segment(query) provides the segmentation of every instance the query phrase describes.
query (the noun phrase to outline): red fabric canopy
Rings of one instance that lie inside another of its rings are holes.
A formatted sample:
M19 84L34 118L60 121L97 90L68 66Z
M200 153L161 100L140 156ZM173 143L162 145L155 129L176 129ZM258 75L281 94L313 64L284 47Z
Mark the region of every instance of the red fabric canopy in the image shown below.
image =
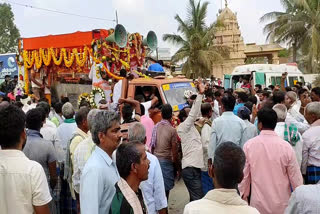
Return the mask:
M43 48L74 48L86 46L90 46L93 39L104 38L108 36L108 31L103 29L98 29L100 30L96 30L85 32L81 32L79 31L74 33L66 34L55 35L51 35L40 37L27 38L23 38L23 49L26 50L33 50Z

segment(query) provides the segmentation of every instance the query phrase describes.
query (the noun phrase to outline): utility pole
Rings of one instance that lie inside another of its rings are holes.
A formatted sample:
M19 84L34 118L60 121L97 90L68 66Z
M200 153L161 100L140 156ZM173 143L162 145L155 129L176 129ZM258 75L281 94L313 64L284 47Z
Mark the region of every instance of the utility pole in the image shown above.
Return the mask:
M116 24L118 24L118 17L117 10L115 11L116 19Z

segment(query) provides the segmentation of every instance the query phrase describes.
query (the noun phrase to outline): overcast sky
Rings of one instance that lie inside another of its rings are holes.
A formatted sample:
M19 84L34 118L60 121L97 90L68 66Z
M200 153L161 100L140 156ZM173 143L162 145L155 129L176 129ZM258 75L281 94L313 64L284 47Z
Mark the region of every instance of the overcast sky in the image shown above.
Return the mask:
M150 30L154 31L158 34L159 48L167 47L171 48L171 55L177 49L170 44L162 42L162 34L167 33L176 33L177 28L177 24L174 19L175 14L179 14L181 18L185 19L188 0L89 0L10 0L8 3L13 2L44 8L50 9L87 16L113 20L115 19L115 11L118 10L119 23L123 24L129 33L138 32L144 35ZM21 37L32 37L53 34L71 33L77 31L89 31L93 29L108 29L115 26L115 22L103 20L98 20L73 16L54 13L11 4L15 17L15 22L20 31ZM266 36L263 33L263 24L259 22L259 18L267 12L283 10L279 0L229 0L229 7L232 11L236 12L243 37L246 43L251 43L264 44ZM208 0L210 4L208 8L207 23L211 23L216 20L218 11L221 7L221 0ZM224 0L222 4L224 8Z

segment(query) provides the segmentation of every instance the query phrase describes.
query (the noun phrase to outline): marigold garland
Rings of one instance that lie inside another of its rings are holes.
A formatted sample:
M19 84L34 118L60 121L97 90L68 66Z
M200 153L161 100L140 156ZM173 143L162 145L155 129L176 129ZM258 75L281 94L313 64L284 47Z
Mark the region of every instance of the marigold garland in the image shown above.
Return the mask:
M33 51L36 53L34 54L35 60L35 65L37 69L40 69L42 65L42 58L41 54L37 51Z
M59 54L59 58L58 60L55 52L53 49L54 48L51 48L49 49L52 57L52 59L55 65L59 66L60 65L61 65L63 58L63 53L61 50Z

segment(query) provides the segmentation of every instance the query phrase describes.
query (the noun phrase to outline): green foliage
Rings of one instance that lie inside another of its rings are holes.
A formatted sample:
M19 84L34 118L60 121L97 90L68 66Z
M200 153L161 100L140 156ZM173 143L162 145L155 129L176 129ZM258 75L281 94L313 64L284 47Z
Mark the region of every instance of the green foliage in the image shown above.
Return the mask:
M278 55L280 57L285 57L285 58L289 57L290 53L288 49L284 49L280 51Z
M0 54L11 52L17 52L18 46L18 40L20 36L19 30L17 28L14 23L14 16L11 10L11 6L8 4L4 3L0 4L0 50Z
M285 8L285 12L271 12L264 15L261 19L262 22L272 21L265 26L264 31L267 35L267 40L279 43L286 43L292 46L293 61L297 63L297 52L301 52L302 58L300 63L303 63L307 70L314 73L319 71L320 51L320 0L280 0Z
M178 30L179 34L167 34L163 35L163 40L179 46L180 48L172 57L172 62L185 61L182 71L187 77L209 77L212 72L213 64L222 61L224 56L228 55L228 51L224 48L214 46L214 37L217 26L221 26L221 23L215 23L210 26L206 26L205 20L207 13L208 2L200 3L200 1L196 4L194 0L189 0L189 4L187 8L187 18L184 22L179 15L174 16L179 25Z

